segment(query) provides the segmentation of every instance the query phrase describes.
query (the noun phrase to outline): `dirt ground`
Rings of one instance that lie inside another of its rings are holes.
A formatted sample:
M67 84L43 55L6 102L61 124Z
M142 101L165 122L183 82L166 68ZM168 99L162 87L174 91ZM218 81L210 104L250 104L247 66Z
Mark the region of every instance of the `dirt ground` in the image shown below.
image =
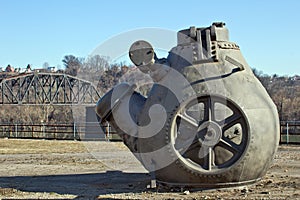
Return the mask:
M155 189L150 189L146 187L150 184L150 176L121 142L90 142L64 141L0 139L0 199L300 199L300 146L280 146L279 150L275 158L274 163L265 177L260 181L251 185L236 188L209 190L193 190L178 188L167 188L160 185Z

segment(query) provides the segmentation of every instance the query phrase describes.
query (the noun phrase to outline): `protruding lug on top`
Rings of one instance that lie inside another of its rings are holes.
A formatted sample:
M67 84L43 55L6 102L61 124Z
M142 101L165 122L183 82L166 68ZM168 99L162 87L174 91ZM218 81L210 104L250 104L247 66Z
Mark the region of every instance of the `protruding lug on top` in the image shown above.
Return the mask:
M226 24L223 22L215 22L211 25L218 27L218 28L222 28L225 27Z
M226 27L224 22L214 22L211 27L211 37L212 41L229 41L229 33L227 28Z

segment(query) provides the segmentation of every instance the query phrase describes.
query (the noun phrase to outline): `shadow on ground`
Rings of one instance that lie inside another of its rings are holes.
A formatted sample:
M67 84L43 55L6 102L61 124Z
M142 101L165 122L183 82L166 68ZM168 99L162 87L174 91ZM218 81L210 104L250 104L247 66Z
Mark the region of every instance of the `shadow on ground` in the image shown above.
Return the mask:
M146 173L124 173L120 171L108 171L103 173L85 174L59 175L39 176L27 176L5 177L0 177L0 188L13 188L21 191L32 192L42 192L62 194L66 194L75 195L79 197L96 197L103 194L113 194L133 192L140 192L144 191L146 187L150 182L150 176Z

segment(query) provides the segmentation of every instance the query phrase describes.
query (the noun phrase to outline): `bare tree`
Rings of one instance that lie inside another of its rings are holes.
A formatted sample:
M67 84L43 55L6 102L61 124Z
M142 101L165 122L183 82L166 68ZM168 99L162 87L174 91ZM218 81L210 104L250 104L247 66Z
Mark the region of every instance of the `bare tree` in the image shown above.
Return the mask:
M43 65L44 70L45 69L48 69L49 65L50 66L48 62L45 62Z
M94 55L87 58L84 64L84 68L85 68L94 72L100 71L104 71L104 70L108 69L109 65L108 60L108 58L103 56L98 55Z
M76 57L73 55L68 55L64 56L64 57L62 61L66 69L65 71L68 75L69 74L73 76L76 76L78 72L82 65L83 59L81 58Z

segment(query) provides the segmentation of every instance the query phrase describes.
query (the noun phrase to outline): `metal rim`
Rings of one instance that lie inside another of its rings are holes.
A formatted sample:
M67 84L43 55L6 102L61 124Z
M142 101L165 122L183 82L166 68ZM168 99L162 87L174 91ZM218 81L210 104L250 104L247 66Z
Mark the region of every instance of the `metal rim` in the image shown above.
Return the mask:
M208 95L206 96L202 96L188 100L181 104L172 118L170 137L171 143L180 163L195 171L202 173L217 173L227 170L238 163L238 162L244 155L248 146L249 136L249 127L245 116L241 109L232 101L227 98L214 95Z

